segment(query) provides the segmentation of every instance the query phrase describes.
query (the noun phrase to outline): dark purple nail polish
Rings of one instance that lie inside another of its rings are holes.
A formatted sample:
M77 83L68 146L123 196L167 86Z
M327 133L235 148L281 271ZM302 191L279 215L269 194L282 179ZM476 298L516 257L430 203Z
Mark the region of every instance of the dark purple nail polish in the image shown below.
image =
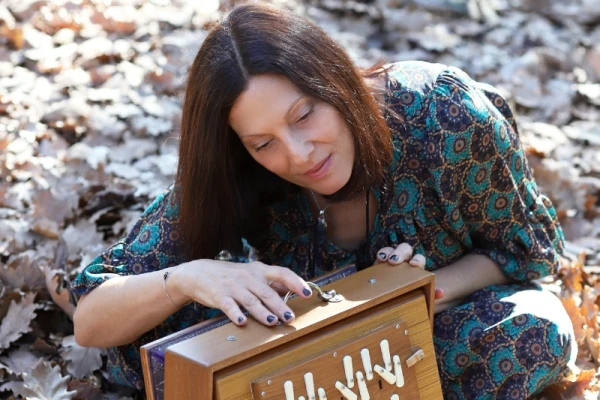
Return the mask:
M287 320L290 320L292 317L292 313L288 311L287 310L284 314L284 318Z
M242 323L244 319L241 315L238 319L238 323Z
M270 323L272 323L275 319L276 317L272 315L269 315L267 318L267 322Z
M303 290L303 294L306 296L310 296L312 293L309 289L305 288Z
M394 261L398 261L398 256L396 255L392 255L390 258L390 260Z
M385 260L387 256L386 255L386 254L382 252L378 254L381 259Z

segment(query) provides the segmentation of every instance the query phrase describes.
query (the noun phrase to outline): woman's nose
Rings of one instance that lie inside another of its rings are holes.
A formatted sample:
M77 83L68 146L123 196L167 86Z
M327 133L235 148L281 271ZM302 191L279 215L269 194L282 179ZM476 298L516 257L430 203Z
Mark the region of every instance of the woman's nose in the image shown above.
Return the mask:
M314 148L314 145L311 141L301 137L298 137L290 139L288 147L288 153L291 161L295 164L306 164L310 160L310 156Z

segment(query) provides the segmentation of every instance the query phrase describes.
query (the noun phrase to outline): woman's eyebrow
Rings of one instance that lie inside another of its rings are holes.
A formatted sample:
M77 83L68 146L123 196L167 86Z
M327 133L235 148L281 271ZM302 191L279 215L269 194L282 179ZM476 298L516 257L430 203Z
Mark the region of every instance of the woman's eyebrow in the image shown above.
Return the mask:
M286 118L289 118L289 116L292 111L297 105L297 104L307 96L303 94L293 101L293 102L290 106L285 115ZM265 133L250 133L252 134L243 135L239 135L240 139L245 139L254 136L268 135Z

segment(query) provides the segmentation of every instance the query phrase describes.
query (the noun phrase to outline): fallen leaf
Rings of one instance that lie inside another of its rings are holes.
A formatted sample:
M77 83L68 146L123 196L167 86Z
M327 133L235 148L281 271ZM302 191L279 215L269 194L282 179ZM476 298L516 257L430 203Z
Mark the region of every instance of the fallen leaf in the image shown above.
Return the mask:
M68 385L68 389L72 391L76 391L77 393L73 400L104 400L105 398L101 390L101 388L93 384L86 380L72 379Z
M34 250L27 250L27 251L11 256L6 265L0 267L0 278L9 289L19 289L26 291L38 290L45 286L45 282L43 270L43 265L47 264L47 260L39 258Z
M36 355L29 350L27 346L21 346L16 349L11 351L4 357L0 358L0 359L7 367L9 372L19 375L32 370L40 361L43 357Z
M59 366L53 366L50 362L42 361L29 373L23 373L23 390L20 394L28 399L37 400L70 400L75 396L76 392L72 391L68 391L68 385L69 377L62 377Z
M77 344L73 335L64 338L62 342L63 349L60 352L63 358L68 361L67 368L70 374L77 378L82 378L86 377L102 367L102 355L104 354L104 350L98 348L84 347Z
M37 293L27 293L19 302L11 301L8 311L1 324L0 325L0 349L7 349L10 345L13 342L20 338L23 334L28 332L31 330L30 325L31 321L36 317L35 311L39 306L33 302Z

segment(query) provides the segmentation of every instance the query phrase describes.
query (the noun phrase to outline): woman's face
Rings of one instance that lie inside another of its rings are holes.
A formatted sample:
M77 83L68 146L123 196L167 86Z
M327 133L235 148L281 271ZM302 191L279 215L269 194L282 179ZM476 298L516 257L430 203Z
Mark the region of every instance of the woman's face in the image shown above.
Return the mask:
M278 75L267 74L251 77L248 87L238 98L234 104L229 117L229 124L238 135L245 147L256 161L275 174L288 181L321 194L330 195L341 189L348 181L352 171L354 159L354 144L350 129L343 117L333 106L304 94L286 78Z

